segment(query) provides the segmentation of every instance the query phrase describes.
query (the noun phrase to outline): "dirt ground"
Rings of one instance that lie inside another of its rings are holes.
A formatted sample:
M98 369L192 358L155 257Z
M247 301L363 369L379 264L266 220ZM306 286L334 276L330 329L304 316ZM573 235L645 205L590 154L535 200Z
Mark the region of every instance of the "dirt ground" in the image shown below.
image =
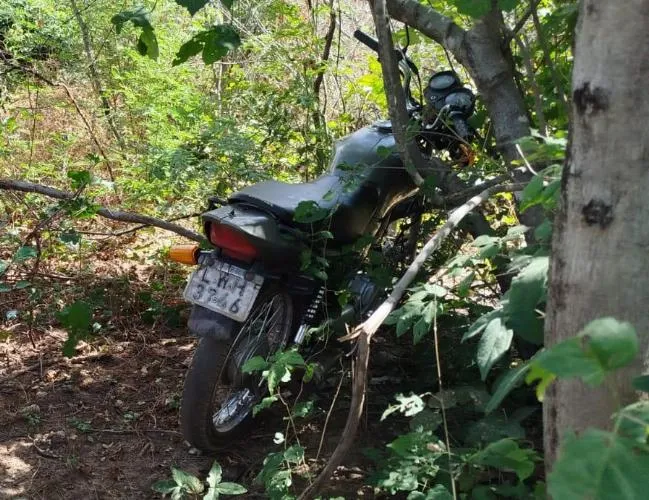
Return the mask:
M153 341L143 335L137 339L83 344L76 357L68 359L62 357L59 350L66 332L53 329L37 340L38 354L29 342L6 341L1 344L3 358L0 373L0 414L3 423L0 429L0 498L59 499L99 498L104 499L161 498L150 489L155 481L169 477L170 465L204 478L215 458L223 468L225 480L238 481L250 489L244 498L264 498L263 489L254 485L254 478L261 466L266 453L273 450L273 437L278 428L282 428L281 416L270 413L260 419L246 439L213 457L195 455L178 432L178 407L184 374L195 342L181 328ZM372 497L370 490L361 487L366 474L352 459L339 473L330 494L342 494L347 498ZM324 454L332 452L345 417L346 402L341 397L341 403L334 413L324 444ZM320 438L322 422L317 419L304 424L299 430L304 447L316 449ZM364 441L371 437L374 429L366 429Z

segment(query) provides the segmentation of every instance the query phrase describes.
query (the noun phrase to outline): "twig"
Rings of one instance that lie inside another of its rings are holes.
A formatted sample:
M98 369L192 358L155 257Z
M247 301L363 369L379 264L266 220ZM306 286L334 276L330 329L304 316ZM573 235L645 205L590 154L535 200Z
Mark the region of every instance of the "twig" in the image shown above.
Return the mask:
M315 456L315 460L317 461L320 455L323 445L325 436L329 421L342 386L345 376L347 372L343 371L331 404L326 416L321 435L317 452Z
M437 373L440 395L439 401L440 400L442 419L449 464L449 477L451 482L452 494L454 500L457 500L457 494L456 487L451 468L452 460L450 448L450 439L446 414L446 408L444 400L443 382L441 368L441 361L439 353L439 344L437 322L437 313L435 312L433 319L433 330ZM437 311L437 297L435 296L435 301L434 310Z
M62 458L62 456L53 453L42 449L36 445L37 444L33 441L32 440L32 445L36 452L41 456L52 459L57 459L57 460Z
M531 6L527 8L525 12L517 22L512 30L503 37L503 46L508 46L511 41L515 38L518 33L524 26L532 13L532 8L536 8L540 0L533 0Z
M96 213L101 216L109 219L129 223L140 224L157 227L180 235L194 241L201 242L204 240L203 236L193 231L173 223L169 222L153 217L141 214L104 207L100 207ZM0 189L16 191L37 193L57 199L66 200L74 199L74 194L70 192L64 191L51 187L24 181L0 178Z
M346 456L353 443L363 410L367 381L367 372L370 350L370 342L372 337L399 301L408 287L420 272L425 262L437 249L464 217L495 193L520 189L516 184L508 186L497 186L489 188L473 198L452 213L445 224L439 229L427 243L397 283L390 295L365 322L355 328L351 334L338 339L342 341L358 338L357 343L356 365L353 373L352 396L346 424L338 444L332 455L324 468L311 486L300 495L299 500L304 500L313 498L317 495L331 475Z

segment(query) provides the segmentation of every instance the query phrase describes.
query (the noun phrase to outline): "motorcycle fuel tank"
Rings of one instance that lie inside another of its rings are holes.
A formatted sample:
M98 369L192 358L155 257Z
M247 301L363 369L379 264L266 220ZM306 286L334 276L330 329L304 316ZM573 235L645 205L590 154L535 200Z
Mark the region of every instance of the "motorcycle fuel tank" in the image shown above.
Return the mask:
M377 189L379 205L376 214L382 216L392 206L412 193L415 186L404 166L396 149L396 145L390 121L378 121L347 136L336 143L330 173L344 178L349 185L359 184L364 185L371 185Z

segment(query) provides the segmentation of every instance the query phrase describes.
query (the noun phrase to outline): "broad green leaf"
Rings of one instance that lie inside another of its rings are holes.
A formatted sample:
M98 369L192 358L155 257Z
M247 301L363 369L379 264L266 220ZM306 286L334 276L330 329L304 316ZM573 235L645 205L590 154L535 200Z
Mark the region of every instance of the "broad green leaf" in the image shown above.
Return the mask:
M6 270L9 266L9 262L8 261L0 260L0 275L2 275Z
M544 399L544 394L551 383L556 379L556 375L544 369L537 363L531 363L530 369L525 378L526 383L530 385L539 380L535 391L537 399L542 402Z
M649 434L649 401L639 401L627 406L615 414L616 423L615 425L618 435L635 440L638 444L646 445Z
M299 223L303 223L307 224L316 222L324 219L329 216L329 211L319 206L318 202L311 200L306 201L301 201L297 206L294 215L294 220Z
M284 459L292 463L296 464L303 460L304 456L304 447L297 445L292 445L284 451Z
M525 362L516 367L509 370L506 375L501 378L491 398L485 408L485 413L489 414L494 410L499 407L502 402L509 393L519 385L530 368L529 362Z
M479 318L471 325L466 333L462 336L461 343L479 334L484 331L484 330L491 321L499 317L502 317L502 310L497 309L487 313L483 315Z
M244 373L252 373L258 371L264 370L268 368L269 364L265 359L260 356L254 356L254 357L246 361L240 370Z
M637 390L649 393L649 375L642 375L644 376L639 376L634 378L632 382L633 387Z
M533 205L537 204L539 198L544 188L544 179L542 175L535 175L528 183L525 187L522 192L520 207L521 212L523 212Z
M195 56L203 50L204 44L193 38L192 39L184 43L179 49L173 61L172 62L172 66L176 66L185 62L191 57Z
M532 258L527 266L512 280L511 287L507 295L508 301L506 312L508 319L507 323L517 334L527 341L537 344L541 344L543 340L543 323L535 310L539 303L545 300L547 285L547 277L550 257L544 256Z
M181 6L186 8L189 12L191 16L192 16L207 4L209 0L175 0L176 3Z
M200 493L204 491L204 486L202 482L197 477L182 470L172 467L172 476L176 483L180 486L182 486L192 493Z
M490 12L492 5L491 0L453 0L457 8L459 13L464 14L470 16L474 18L478 18L483 16Z
M530 449L523 449L512 439L506 438L495 442L490 443L486 448L480 451L469 458L469 462L478 465L488 466L507 471L508 470L514 471L522 482L533 473L536 461L538 457L535 451ZM559 498L563 499L563 497L554 497Z
M38 254L36 248L29 246L21 246L16 252L13 257L14 261L19 262L23 262L30 259L37 257Z
M587 429L578 437L571 432L565 436L558 457L548 478L548 493L552 498L564 500L637 500L647 497L647 472L649 468L649 453L636 442L599 429Z
M485 380L491 368L504 354L510 347L513 336L513 331L506 327L502 318L496 317L487 325L483 334L478 344L476 360L481 374L482 380Z
M246 493L247 489L241 485L236 483L228 482L223 482L219 484L215 488L220 494L227 495L240 495Z
M223 58L229 51L238 47L241 43L240 37L235 29L230 25L217 25L209 31L209 36L206 36L202 57L205 64L211 64Z
M217 484L221 482L222 474L222 469L220 465L215 461L212 466L209 472L206 480L210 488L214 488Z
M577 336L566 340L547 349L539 354L536 361L542 368L554 374L559 378L579 377L585 382L591 385L599 385L611 371L628 365L637 355L639 349L637 335L631 323L620 322L612 318L602 318L590 322Z
M156 492L160 493L164 495L168 494L174 491L177 487L176 481L172 479L166 480L160 480L155 482L152 486L152 490Z
M141 33L137 44L137 49L140 54L141 55L149 57L150 59L157 60L159 54L159 50L157 38L153 29L148 28L144 28Z
M148 18L148 13L146 9L142 7L140 7L134 10L129 10L118 13L111 18L111 22L115 27L118 34L120 33L125 23L132 22L134 26L142 28L147 28L151 29L152 27Z

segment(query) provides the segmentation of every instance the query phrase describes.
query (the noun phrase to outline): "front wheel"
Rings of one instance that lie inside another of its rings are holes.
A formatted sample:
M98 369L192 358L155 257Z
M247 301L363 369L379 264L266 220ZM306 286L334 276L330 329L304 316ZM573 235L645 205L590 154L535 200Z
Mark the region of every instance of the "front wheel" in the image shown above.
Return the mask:
M207 452L218 450L235 438L252 412L253 407L264 397L266 384L259 373L247 376L242 373L241 368L251 357L260 356L266 358L286 345L292 330L293 306L290 295L281 290L269 288L261 293L247 319L232 332L232 340L218 340L208 337L201 338L186 376L183 390L180 417L183 436L194 447Z

